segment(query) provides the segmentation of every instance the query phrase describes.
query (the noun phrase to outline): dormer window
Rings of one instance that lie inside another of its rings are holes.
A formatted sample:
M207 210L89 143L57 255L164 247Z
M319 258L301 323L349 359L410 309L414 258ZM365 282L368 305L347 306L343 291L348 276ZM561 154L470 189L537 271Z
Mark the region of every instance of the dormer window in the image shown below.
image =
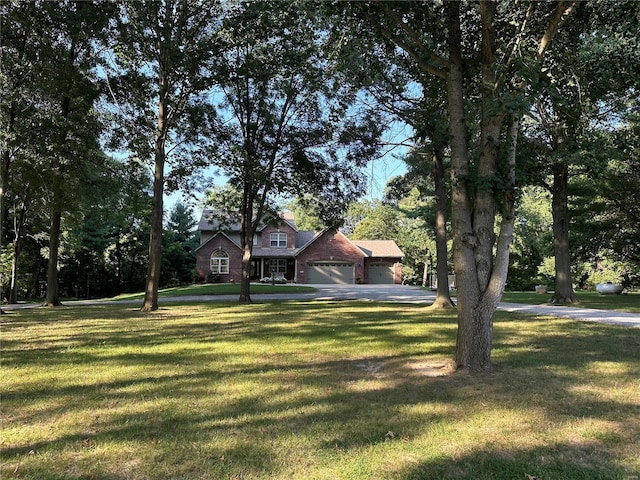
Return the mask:
M275 233L271 233L270 236L270 247L275 248L286 248L287 246L287 233L277 232Z

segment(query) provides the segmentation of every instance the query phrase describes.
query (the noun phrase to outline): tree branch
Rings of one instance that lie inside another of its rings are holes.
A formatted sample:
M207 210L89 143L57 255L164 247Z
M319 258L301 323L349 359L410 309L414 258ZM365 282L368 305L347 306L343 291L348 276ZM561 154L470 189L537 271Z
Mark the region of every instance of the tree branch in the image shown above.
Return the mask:
M574 0L574 1L567 3L563 1L558 2L557 6L546 30L540 41L536 57L537 61L540 62L544 56L545 53L557 31L560 25L573 11L578 2Z
M383 7L386 14L391 17L394 21L409 37L420 50L422 54L427 50L422 40L416 31L409 26L396 12L389 8L386 2ZM448 67L448 61L432 52L428 52L429 58L439 64L446 70Z
M443 79L447 79L447 71L442 69L437 68L424 61L421 55L413 49L410 45L394 35L392 31L378 22L370 14L366 14L365 17L371 25L375 28L386 38L402 49L406 53L416 62L421 69L427 73L431 74ZM399 18L399 22L403 22Z

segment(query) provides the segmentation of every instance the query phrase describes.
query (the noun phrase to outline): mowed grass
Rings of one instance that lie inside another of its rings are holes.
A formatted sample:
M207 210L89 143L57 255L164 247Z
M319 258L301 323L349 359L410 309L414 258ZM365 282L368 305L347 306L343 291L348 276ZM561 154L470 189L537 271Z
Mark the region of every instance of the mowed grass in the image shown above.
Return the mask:
M184 296L219 295L240 295L240 284L236 283L212 283L210 284L199 284L161 289L157 295L161 298ZM311 293L317 290L310 286L287 284L251 284L250 289L250 294L272 294L285 293L290 294ZM111 300L136 300L144 298L144 293L127 293L108 299Z
M455 312L434 313L423 307L365 302L274 302L243 306L219 303L166 306L151 314L141 314L134 305L19 310L2 316L2 406L0 478L57 479L537 479L631 479L640 471L640 337L637 329L501 313L495 317L494 373L481 375L451 372L448 362L455 350Z
M640 313L640 292L627 293L620 295L602 295L593 291L583 291L579 290L574 292L581 303L574 305L578 307L600 309L636 313ZM554 293L540 294L533 292L505 292L502 297L503 302L521 303L537 305L548 304L553 294Z

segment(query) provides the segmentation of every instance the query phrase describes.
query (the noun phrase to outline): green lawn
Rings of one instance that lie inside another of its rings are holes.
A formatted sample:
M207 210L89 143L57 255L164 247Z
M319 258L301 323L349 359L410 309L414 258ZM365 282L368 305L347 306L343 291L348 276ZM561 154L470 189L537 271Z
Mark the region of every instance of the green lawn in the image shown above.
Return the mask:
M208 295L239 295L240 291L240 284L234 283L216 283L212 284L203 284L193 285L163 289L159 291L159 297L191 296ZM282 285L258 284L251 284L250 290L251 294L301 293L310 293L315 291L315 288L308 286L286 284ZM132 300L143 299L144 293L132 293L130 294L122 294L109 300Z
M596 292L590 291L577 291L576 295L581 302L575 306L590 308L621 311L636 313L640 313L640 292L636 292L622 295L601 295ZM546 304L552 297L553 293L543 294L537 294L533 292L505 292L502 298L503 302L521 303L538 305L539 304Z
M2 350L1 478L131 480L154 479L523 479L631 479L640 471L640 338L636 329L502 313L495 315L494 373L485 375L454 374L447 365L455 348L455 312L434 313L423 307L362 302L313 302L263 303L245 306L220 303L168 305L149 315L130 305L19 310L0 317Z

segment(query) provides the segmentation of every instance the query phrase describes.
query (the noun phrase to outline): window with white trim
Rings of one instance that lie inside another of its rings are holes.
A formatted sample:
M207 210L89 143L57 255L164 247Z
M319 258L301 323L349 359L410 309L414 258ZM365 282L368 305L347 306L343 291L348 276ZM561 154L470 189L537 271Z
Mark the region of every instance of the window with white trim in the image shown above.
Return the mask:
M270 273L279 273L283 274L286 273L286 259L270 259L269 262L269 269Z
M223 250L219 249L211 253L210 259L210 272L213 274L229 274L229 255Z
M287 246L287 234L285 233L280 232L270 233L270 247L275 248L286 248Z

